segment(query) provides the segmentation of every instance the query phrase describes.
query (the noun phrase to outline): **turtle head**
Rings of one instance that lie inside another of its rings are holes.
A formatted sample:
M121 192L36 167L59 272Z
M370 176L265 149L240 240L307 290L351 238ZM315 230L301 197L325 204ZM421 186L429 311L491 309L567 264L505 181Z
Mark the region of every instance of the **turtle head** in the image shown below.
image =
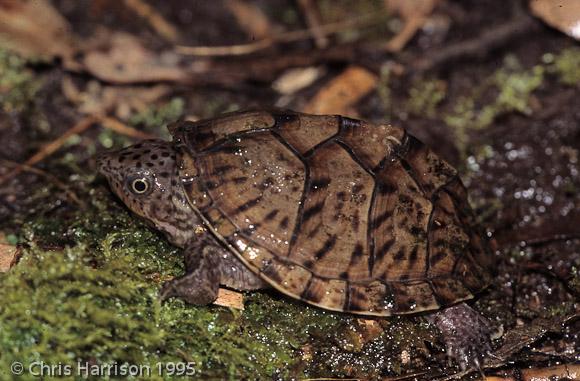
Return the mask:
M171 242L182 247L191 238L197 219L186 198L183 189L180 184L176 161L176 153L171 142L167 142L160 140L146 140L134 145L117 151L107 152L97 157L97 164L99 172L104 175L113 191L125 204L132 211L166 234Z

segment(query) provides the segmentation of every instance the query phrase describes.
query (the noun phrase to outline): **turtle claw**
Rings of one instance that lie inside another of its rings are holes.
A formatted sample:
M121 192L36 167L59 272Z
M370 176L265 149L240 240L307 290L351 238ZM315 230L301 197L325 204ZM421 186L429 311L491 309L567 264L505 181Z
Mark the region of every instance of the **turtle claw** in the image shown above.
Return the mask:
M482 351L478 348L469 344L465 344L467 345L461 347L448 350L448 356L456 362L459 366L462 371L466 371L468 369L476 369L480 371L483 364L487 355L487 351Z
M447 308L434 314L429 319L442 333L448 357L454 361L460 367L462 371L469 369L477 369L481 371L487 357L490 356L491 350L490 326L488 321L464 303Z
M160 302L164 303L167 299L178 296L178 295L175 289L174 284L172 281L168 281L163 283L160 290L159 291L158 297L160 301Z
M162 286L159 292L159 297L162 302L173 297L177 297L190 304L197 305L206 305L212 303L217 297L219 283L213 284L201 281L200 278L188 274L188 275L165 282Z

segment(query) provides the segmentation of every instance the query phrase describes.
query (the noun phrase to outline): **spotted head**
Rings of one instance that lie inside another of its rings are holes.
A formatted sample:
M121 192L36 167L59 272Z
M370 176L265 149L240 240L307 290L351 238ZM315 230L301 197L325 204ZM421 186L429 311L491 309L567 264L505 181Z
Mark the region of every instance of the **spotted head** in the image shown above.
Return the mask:
M175 245L183 246L192 237L194 228L200 223L189 205L179 179L177 168L177 156L172 144L161 140L146 140L123 149L102 154L96 159L99 172L104 175L113 191L129 209L166 234Z

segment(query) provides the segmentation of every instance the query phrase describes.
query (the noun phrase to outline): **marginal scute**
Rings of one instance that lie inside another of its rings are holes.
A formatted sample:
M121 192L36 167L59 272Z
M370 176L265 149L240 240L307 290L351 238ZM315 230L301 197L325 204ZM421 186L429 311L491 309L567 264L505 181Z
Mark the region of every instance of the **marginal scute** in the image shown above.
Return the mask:
M402 282L398 283L393 283L392 287L394 298L394 309L396 313L410 313L428 310L437 309L439 305L428 282L422 281L417 281L406 283Z
M489 249L483 238L484 234L479 229L473 212L468 203L467 191L461 181L457 180L456 181L449 183L445 188L447 192L453 199L456 204L459 205L458 217L461 221L462 225L469 236L470 253L476 263L484 269L483 276L487 277L489 273L488 269L492 266L492 257L489 253Z
M312 277L307 286L304 290L300 296L300 299L318 305L322 305L321 302L323 299L328 285L326 281L318 277Z
M239 113L227 114L218 119L212 119L195 122L184 122L183 126L176 132L183 136L184 143L189 147L194 149L196 152L200 152L208 148L220 140L233 134L268 128L274 126L274 118L269 112L261 111L254 111L252 112L247 112L241 115Z
M274 254L263 248L256 245L244 237L238 236L231 236L227 241L235 248L244 262L253 270L257 273L260 273L277 282L283 277L278 272L279 268L273 265L278 263Z
M490 281L489 276L480 265L473 261L470 255L467 253L460 258L459 258L455 266L454 275L456 278L461 279L466 288L475 293L479 291L489 284Z
M457 176L457 171L446 162L437 156L421 142L413 136L409 136L409 146L404 158L413 169L416 174L416 179L428 198L432 197L435 191L446 184L455 177Z
M459 300L464 300L472 298L473 296L469 291L459 280L448 277L443 278L433 279L432 278L431 282L434 293L437 300L442 306L450 305L455 303Z
M462 225L458 218L456 209L452 199L446 192L439 192L434 202L434 208L431 220L431 228L429 232L430 255L429 260L429 270L427 274L429 278L442 276L451 273L454 265L458 257L463 255L465 251L470 250L469 243L469 237L462 229Z
M424 277L427 260L427 233L432 204L424 196L412 178L398 160L378 172L374 203L370 214L371 228L371 239L374 243L374 263L372 271L372 276L388 282L410 279L419 279ZM389 217L383 221L385 212Z
M295 114L287 118L278 117L276 129L278 134L287 141L289 145L302 155L306 154L317 145L331 138L338 133L339 127L338 116L298 115Z
M326 279L325 291L320 299L319 304L329 309L342 312L346 297L346 292L347 284L344 280L332 279Z
M350 146L364 164L369 168L374 168L378 166L384 158L389 156L396 151L396 148L402 140L405 133L401 128L383 124L379 125L373 125L362 121L358 124L352 123L344 123L344 127L339 139Z
M277 283L289 294L299 297L304 291L308 285L310 280L312 277L312 273L308 270L301 266L285 263L280 261L275 257L270 264L262 269L262 273L270 278L277 279Z
M179 174L189 202L207 222L207 227L253 271L278 290L290 296L327 309L365 315L383 316L432 310L468 299L488 285L491 257L487 243L478 229L463 186L454 168L401 128L387 125L377 125L340 116L318 116L275 110L236 113L210 120L173 126L171 131L180 156Z
M377 281L372 282L363 284L351 283L349 286L348 293L349 297L348 302L344 307L345 311L352 312L362 312L366 311L372 313L380 313L389 307L387 301L393 300L391 292L384 283Z

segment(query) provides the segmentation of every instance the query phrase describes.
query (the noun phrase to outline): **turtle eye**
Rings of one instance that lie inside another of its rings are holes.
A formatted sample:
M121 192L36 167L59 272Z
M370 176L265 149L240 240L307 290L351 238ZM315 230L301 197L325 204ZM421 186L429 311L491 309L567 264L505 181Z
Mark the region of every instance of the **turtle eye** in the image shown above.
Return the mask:
M145 178L136 178L131 181L130 185L130 189L133 193L141 195L142 194L146 193L149 189L150 185L149 186L149 181Z

